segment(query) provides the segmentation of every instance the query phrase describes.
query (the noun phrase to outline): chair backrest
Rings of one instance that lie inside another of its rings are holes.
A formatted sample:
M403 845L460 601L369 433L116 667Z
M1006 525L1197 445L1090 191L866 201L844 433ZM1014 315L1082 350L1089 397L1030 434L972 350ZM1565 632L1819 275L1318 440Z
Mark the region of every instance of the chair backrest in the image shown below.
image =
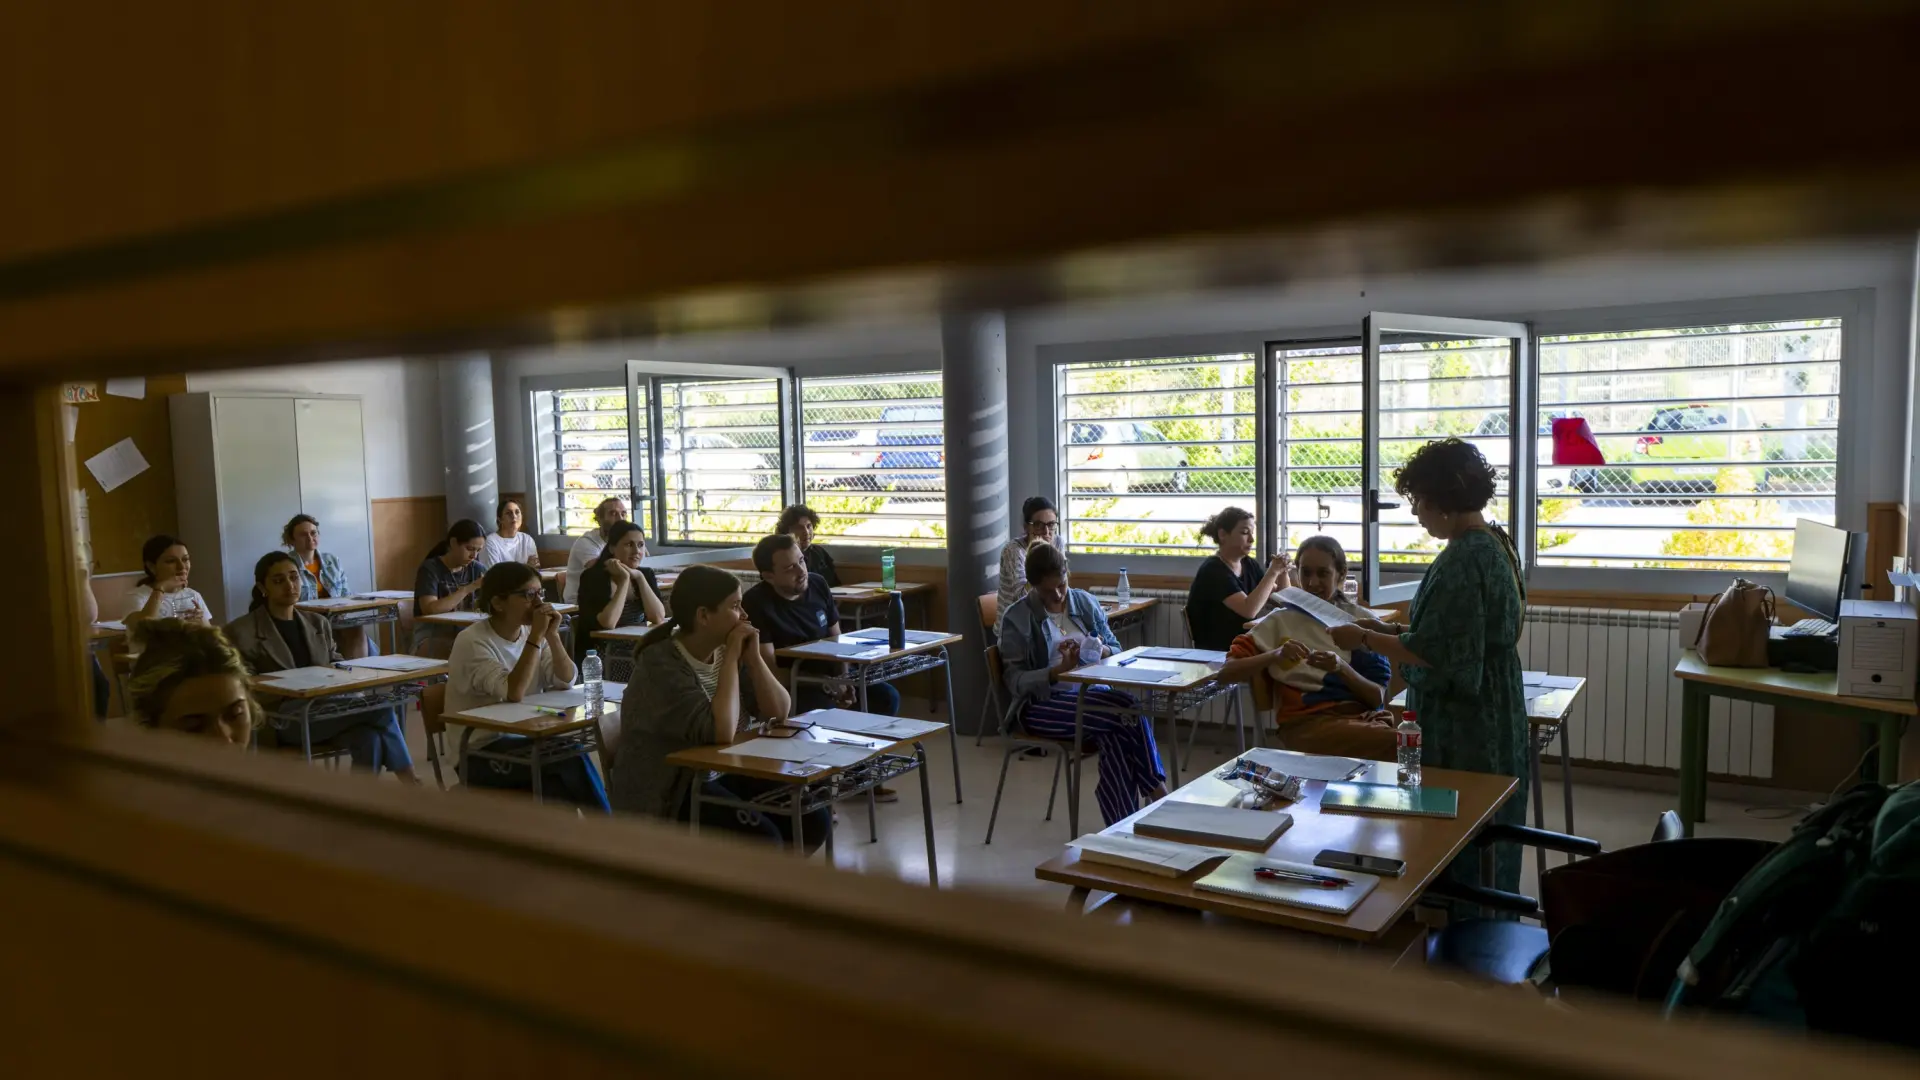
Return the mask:
M994 592L981 594L978 598L978 606L982 627L990 633L996 632L999 614L998 594Z
M429 737L442 733L445 729L445 725L441 718L445 705L446 687L443 683L428 686L423 690L419 701L419 705L424 729Z

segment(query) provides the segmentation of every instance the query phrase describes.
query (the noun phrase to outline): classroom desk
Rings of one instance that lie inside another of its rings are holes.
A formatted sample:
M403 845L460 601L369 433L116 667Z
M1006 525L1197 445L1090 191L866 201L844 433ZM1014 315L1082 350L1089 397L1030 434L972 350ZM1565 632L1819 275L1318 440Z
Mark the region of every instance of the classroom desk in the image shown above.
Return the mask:
M353 596L327 598L300 602L295 605L297 609L315 612L325 615L332 630L337 632L343 629L372 628L387 623L388 653L399 653L398 627L400 616L400 602L396 599L357 595Z
M425 665L405 672L357 665L359 661L348 661L344 668L314 666L286 670L253 677L248 682L255 695L278 699L274 707L268 711L277 728L284 723L299 723L305 759L312 760L312 722L396 708L404 721L406 706L417 700L427 685L446 681L449 666L443 661L420 658ZM325 677L326 685L294 689L281 685L282 680L295 675ZM396 656L363 658L377 662L392 662Z
M460 629L486 618L483 613L476 611L457 611L416 617L414 622L438 626L456 627ZM558 603L549 606L564 617L570 617L578 611L578 604Z
M461 777L465 777L470 759L496 760L530 767L535 802L544 801L542 769L545 765L588 756L601 750L600 717L588 715L583 689L575 688L529 695L516 703L499 703L481 708L506 715L483 716L470 712L446 712L441 720L463 725L456 755ZM490 749L492 742L477 748L470 746L474 730L527 738L527 742L513 749ZM621 704L609 696L603 703L603 716L618 717ZM561 716L542 712L542 708L564 710ZM603 694L613 689L603 681Z
M95 644L105 641L110 641L124 639L127 631L124 623L119 621L102 621L91 624L89 634L89 644Z
M1529 782L1535 827L1545 829L1544 798L1540 772L1541 752L1558 737L1560 742L1561 781L1563 797L1564 831L1571 835L1574 831L1573 791L1570 748L1564 730L1567 715L1588 683L1584 677L1570 677L1576 679L1576 685L1569 688L1557 688L1526 699L1526 713L1530 726L1528 745ZM1404 689L1388 704L1394 710L1405 709L1407 693ZM1536 870L1543 874L1546 868L1546 851L1536 847ZM1524 672L1525 676L1547 675L1542 672ZM1566 854L1564 861L1570 863L1573 857Z
M1429 768L1422 777L1427 785L1459 791L1459 815L1452 819L1319 812L1318 804L1325 782L1307 782L1302 800L1281 807L1293 816L1293 825L1266 850L1269 857L1310 864L1319 851L1330 848L1403 859L1407 865L1402 877L1382 877L1374 890L1347 916L1195 890L1193 882L1213 869L1212 863L1178 878L1168 878L1115 866L1083 861L1072 847L1035 868L1036 878L1074 887L1068 910L1079 911L1091 891L1113 892L1132 898L1226 915L1367 944L1387 942L1422 894L1512 795L1518 783L1516 778ZM1130 833L1136 820L1167 799L1230 806L1242 793L1209 773L1103 831L1107 834ZM1373 761L1358 779L1392 784L1395 764Z
M595 630L589 635L593 640L606 643L605 650L604 679L624 682L630 674L633 658L640 640L653 629L652 625L643 623L629 626ZM617 674L615 664L620 665Z
M796 696L800 681L821 683L848 678L857 689L859 711L868 711L868 685L877 682L890 682L916 674L940 669L943 673L946 705L950 715L953 702L948 647L963 640L960 635L929 631L916 631L928 637L920 641L909 640L906 648L895 651L887 648L887 630L875 628L842 635L841 642L873 642L873 647L864 655L854 657L825 655L810 648L818 642L775 651L776 657L793 661L789 669L789 688ZM851 669L851 676L801 676L801 662L843 664ZM952 725L947 725L957 803L963 801L957 737Z
M1790 673L1774 668L1727 668L1705 665L1691 648L1683 652L1672 673L1683 682L1679 811L1687 834L1691 837L1694 823L1705 820L1706 786L1710 699L1715 696L1770 705L1874 726L1878 734L1878 780L1888 786L1898 782L1899 743L1908 720L1920 711L1914 700L1844 696L1837 693L1837 673Z
M900 593L909 615L908 627L926 628L930 622L930 607L934 586L928 582L897 581L893 591ZM880 581L866 581L842 588L863 589L878 595L868 598L851 598L844 602L854 611L851 617L856 629L864 625L863 621L869 611L876 610L884 611L884 603L890 591ZM910 617L916 607L920 615L917 623Z
M1124 604L1111 596L1095 595L1108 619L1110 627L1117 637L1130 632L1135 632L1139 644L1144 644L1144 625L1149 611L1159 603L1158 598L1133 598Z
M1112 666L1124 662L1142 674L1138 680L1115 677L1095 677L1082 674L1087 668L1060 675L1058 680L1082 687L1076 694L1073 755L1068 766L1068 811L1070 830L1078 837L1078 818L1086 685L1105 685L1134 694L1139 704L1134 713L1152 720L1167 720L1169 727L1169 749L1162 755L1172 785L1179 786L1177 724L1179 715L1200 708L1219 695L1238 693L1238 684L1218 682L1219 666L1227 660L1225 652L1212 652L1219 662L1207 663L1147 658L1142 656L1151 646L1131 648L1087 667ZM1178 676L1164 682L1150 682L1146 673L1174 671Z
M932 804L922 739L944 728L951 734L951 725L935 721L911 721L924 730L904 740L825 728L826 722L799 730L791 738L816 741L858 742L872 751L869 757L850 765L786 761L729 753L726 746L697 747L668 755L667 762L693 771L696 777L712 771L784 785L752 800L719 799L702 793L697 782L691 787L690 830L698 835L701 803L710 802L771 815L791 817L794 853L806 857L803 822L807 814L852 797L871 793L891 780L912 771L919 772L929 885L939 887ZM829 826L825 840L826 862L833 865L833 831ZM742 731L739 742L763 736L766 730ZM826 717L834 710L816 710L794 718ZM790 730L781 725L774 725L773 731Z
M566 571L565 566L554 568L538 568L537 572L541 580L545 597L551 602L560 602L564 594Z

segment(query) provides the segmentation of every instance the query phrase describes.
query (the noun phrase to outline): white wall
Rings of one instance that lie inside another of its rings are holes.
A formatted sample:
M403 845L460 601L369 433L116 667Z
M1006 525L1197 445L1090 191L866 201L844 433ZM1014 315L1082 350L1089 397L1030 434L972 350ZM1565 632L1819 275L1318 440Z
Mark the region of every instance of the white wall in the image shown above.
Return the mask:
M363 399L363 421L366 433L369 498L379 499L443 494L443 458L440 421L439 383L435 361L427 359L386 358L187 375L188 391L252 390L326 394L357 395Z

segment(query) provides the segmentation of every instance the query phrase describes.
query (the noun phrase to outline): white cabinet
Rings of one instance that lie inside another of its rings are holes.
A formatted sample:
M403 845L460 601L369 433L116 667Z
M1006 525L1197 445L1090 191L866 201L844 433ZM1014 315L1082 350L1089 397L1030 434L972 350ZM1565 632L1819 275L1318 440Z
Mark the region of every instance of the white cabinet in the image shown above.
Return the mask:
M337 557L352 589L373 590L373 561L361 399L354 397L228 392L175 394L170 400L180 537L194 560L191 580L223 623L247 612L253 583L253 567L260 557L281 547L282 528L294 514L308 513L320 521L322 550Z

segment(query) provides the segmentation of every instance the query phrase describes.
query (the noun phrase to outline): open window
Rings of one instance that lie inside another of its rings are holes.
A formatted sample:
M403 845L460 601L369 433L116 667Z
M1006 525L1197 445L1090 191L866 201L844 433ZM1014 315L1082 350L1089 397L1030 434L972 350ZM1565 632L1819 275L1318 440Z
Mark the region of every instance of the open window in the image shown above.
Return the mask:
M651 493L655 513L648 529L664 544L746 544L770 533L793 490L796 421L791 373L781 369L676 365L629 362L627 369L635 450L631 455L633 489Z
M1362 512L1365 558L1364 589L1370 603L1409 601L1442 544L1423 529L1410 503L1394 493L1394 475L1417 448L1432 440L1454 436L1474 444L1496 470L1496 495L1485 512L1518 539L1532 536L1531 475L1541 435L1534 430L1532 396L1534 376L1529 329L1526 324L1374 312L1363 321ZM1532 545L1516 542L1524 566L1530 561Z

